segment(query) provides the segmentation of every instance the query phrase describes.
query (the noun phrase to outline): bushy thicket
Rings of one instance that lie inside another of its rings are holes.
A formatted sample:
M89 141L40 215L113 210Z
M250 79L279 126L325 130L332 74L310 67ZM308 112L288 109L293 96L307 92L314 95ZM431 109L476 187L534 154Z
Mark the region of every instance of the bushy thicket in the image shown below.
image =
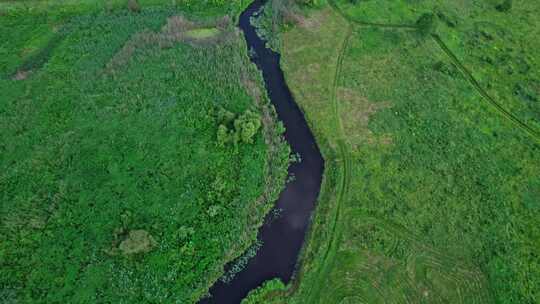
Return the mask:
M427 36L433 34L435 34L435 32L437 28L437 18L434 14L428 13L424 13L426 14L421 15L419 19L417 20L416 25L418 28L419 33L423 36Z
M259 114L251 110L247 110L240 115L236 115L229 111L223 108L219 108L217 113L219 125L217 133L217 141L219 146L224 146L230 143L236 146L240 143L252 144L255 136L261 127L261 119Z

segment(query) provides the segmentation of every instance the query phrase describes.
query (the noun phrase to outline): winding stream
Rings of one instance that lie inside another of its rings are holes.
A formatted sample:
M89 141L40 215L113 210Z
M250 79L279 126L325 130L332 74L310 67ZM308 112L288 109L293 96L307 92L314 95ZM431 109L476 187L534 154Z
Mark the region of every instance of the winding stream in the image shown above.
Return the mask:
M252 290L260 286L263 282L275 278L280 278L284 283L288 283L293 275L308 226L320 189L324 167L324 162L314 138L301 111L295 102L289 89L286 84L283 73L280 67L280 55L267 48L264 41L257 35L255 28L250 22L250 17L255 15L267 0L254 0L240 16L239 26L242 31L247 42L248 48L253 50L255 54L251 59L262 72L268 95L286 129L285 138L291 147L293 153L299 153L302 162L292 164L288 170L289 176L294 176L294 180L288 183L276 203L276 207L282 210L280 217L269 222L271 215L267 217L267 223L260 228L258 237L263 243L256 256L250 260L244 270L237 274L231 282L224 283L218 280L210 290L212 297L201 300L200 304L213 303L221 303L228 304L239 303Z

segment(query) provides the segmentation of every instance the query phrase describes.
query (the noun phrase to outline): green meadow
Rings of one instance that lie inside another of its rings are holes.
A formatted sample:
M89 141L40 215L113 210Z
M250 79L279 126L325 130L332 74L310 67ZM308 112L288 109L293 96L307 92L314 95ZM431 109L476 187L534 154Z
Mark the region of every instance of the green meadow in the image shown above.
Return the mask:
M253 292L245 303L536 303L540 298L540 174L540 126L538 50L539 4L533 1L416 1L343 1L306 5L268 6L261 27L279 47L287 82L314 132L325 157L326 171L317 209L295 278L288 287L272 282ZM267 30L276 19L280 22L278 31Z

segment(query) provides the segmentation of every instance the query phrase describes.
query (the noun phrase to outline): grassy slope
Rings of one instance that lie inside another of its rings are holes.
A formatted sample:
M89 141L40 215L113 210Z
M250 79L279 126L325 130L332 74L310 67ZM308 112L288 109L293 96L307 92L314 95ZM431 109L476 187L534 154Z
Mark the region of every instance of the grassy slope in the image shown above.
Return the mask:
M341 48L347 37L347 23L336 13L327 8L312 14L310 18L283 35L283 63L288 83L323 145L336 151L336 155L325 148L325 158L339 167L329 172L335 183L326 183L323 193L332 193L332 186L339 194L321 198L298 281L288 290L292 297L270 291L268 295L278 303L439 302L468 303L493 301L507 303L533 303L539 299L540 269L536 248L540 247L538 173L540 168L539 145L536 139L500 114L474 87L435 40L404 29L355 26L345 49ZM527 33L517 33L520 41L478 40L471 39L485 34L471 31L474 16L459 14L460 6L449 3L438 9L448 15L460 16L459 27L442 25L437 33L468 69L483 89L506 109L533 128L538 126L537 103L537 70L531 68L519 73L515 70L522 59L529 68L536 62L533 45L526 45ZM350 18L358 21L387 24L413 24L420 14L433 8L429 1L420 1L422 9L397 1L381 2L362 2L356 7L340 4ZM501 24L520 19L508 32L517 31L535 22L525 10L535 10L530 2L517 4L517 9L505 15L471 1L466 3L476 10L476 18L490 18ZM333 71L337 71L337 107L347 140L346 152L338 145L341 133L334 120L332 81ZM340 181L346 181L349 168L352 176L344 205L340 199ZM486 57L507 58L503 65L488 65L480 58ZM512 91L512 87L528 87L529 98ZM347 157L352 157L352 166L347 166ZM338 216L336 229L333 221Z
M1 79L0 142L0 197L0 299L17 299L21 302L72 303L195 302L221 273L223 264L237 256L254 240L257 228L271 204L277 193L285 176L288 154L283 142L273 140L277 147L269 150L260 131L254 143L220 148L216 145L217 120L213 110L218 105L238 114L253 106L253 99L239 80L246 75L261 86L261 78L248 60L244 44L240 36L232 34L227 41L214 45L196 46L178 43L164 49L133 38L142 31L160 31L168 16L179 13L175 8L163 9L146 9L139 15L122 12L112 13L98 12L91 15L63 19L65 35L26 80ZM157 244L150 253L127 257L108 254L132 229L144 229L152 235ZM20 53L31 34L26 32L28 18L11 15L11 30L26 34L18 36L3 31ZM134 51L119 65L112 65L114 71L105 68L129 40L137 42ZM16 66L9 61L0 71L5 75L12 74ZM267 130L270 137L277 137L277 127Z

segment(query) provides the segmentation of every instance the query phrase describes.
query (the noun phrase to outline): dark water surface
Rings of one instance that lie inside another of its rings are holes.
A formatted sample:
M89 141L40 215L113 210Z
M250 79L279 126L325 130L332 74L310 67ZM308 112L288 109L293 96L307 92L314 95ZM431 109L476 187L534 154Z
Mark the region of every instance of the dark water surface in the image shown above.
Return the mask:
M255 54L252 60L262 72L268 94L277 112L279 118L284 124L286 128L285 137L292 149L293 153L299 153L302 162L293 164L289 167L288 174L295 177L294 181L287 184L276 203L276 207L282 210L281 216L269 222L271 216L267 216L267 223L260 228L258 237L263 243L256 256L250 260L246 268L242 271L229 283L217 282L210 290L212 297L201 300L201 304L211 303L230 304L240 303L243 298L252 290L258 287L265 281L275 278L279 278L287 284L290 280L295 269L300 249L303 244L310 217L320 190L324 163L318 147L302 113L296 104L286 83L280 65L280 55L265 47L265 43L257 34L250 22L250 17L256 13L267 0L255 0L240 16L239 27L243 31L248 47L253 50Z

